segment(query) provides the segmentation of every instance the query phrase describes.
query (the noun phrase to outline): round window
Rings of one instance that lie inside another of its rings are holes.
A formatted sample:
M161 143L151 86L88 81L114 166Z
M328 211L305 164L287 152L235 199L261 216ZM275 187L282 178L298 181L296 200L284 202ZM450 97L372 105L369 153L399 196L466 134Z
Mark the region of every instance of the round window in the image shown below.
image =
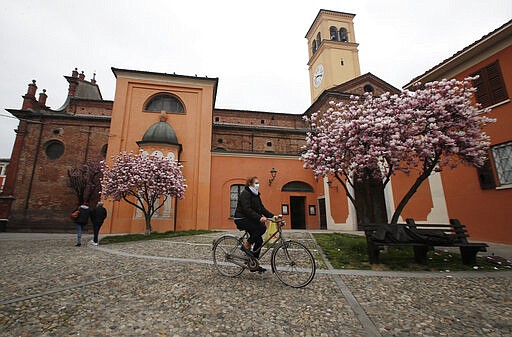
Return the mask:
M364 92L366 92L373 93L374 89L371 85L365 85L364 88Z
M64 151L64 145L62 142L54 140L47 143L45 150L45 152L48 158L53 160L59 158L63 155Z

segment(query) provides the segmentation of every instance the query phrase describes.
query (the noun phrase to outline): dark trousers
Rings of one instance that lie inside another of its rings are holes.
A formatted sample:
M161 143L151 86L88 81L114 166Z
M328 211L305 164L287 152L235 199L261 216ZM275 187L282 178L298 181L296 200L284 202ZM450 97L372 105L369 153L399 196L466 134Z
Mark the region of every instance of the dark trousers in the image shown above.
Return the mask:
M99 231L102 225L102 223L93 223L93 234L94 236L93 241L96 243L98 243L98 237Z
M239 220L235 220L235 225L236 223L238 229L247 231L249 234L248 242L251 244L254 244L253 249L254 255L259 258L260 253L259 249L260 249L263 243L262 235L266 232L266 228L265 224L258 221L259 220L245 219L241 219Z

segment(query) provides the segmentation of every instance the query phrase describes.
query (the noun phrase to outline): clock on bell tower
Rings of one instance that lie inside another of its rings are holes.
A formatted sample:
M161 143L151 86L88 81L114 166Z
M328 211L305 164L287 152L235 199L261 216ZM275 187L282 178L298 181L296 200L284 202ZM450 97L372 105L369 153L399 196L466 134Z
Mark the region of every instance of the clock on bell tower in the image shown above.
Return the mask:
M354 26L353 22L354 14L325 10L320 10L308 31L305 37L308 41L309 59L308 64L310 77L311 99L313 103L323 91L350 80L360 75L360 68L358 56L358 45L355 41Z

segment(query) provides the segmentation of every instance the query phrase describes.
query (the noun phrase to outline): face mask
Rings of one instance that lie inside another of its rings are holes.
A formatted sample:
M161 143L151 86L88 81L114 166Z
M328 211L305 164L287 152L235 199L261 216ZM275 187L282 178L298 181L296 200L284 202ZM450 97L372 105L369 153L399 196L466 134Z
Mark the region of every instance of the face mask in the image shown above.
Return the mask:
M259 183L255 183L257 184L254 184L254 189L255 187L256 191L258 191L260 186Z

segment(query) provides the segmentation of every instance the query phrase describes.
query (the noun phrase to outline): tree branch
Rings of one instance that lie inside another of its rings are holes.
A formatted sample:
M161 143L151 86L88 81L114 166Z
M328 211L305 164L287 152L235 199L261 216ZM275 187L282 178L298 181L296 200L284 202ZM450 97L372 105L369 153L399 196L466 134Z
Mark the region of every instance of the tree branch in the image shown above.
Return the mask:
M409 190L404 196L397 207L394 212L390 224L396 224L400 215L409 201L416 192L419 187L430 175L438 163L442 153L443 152L439 151L434 154L434 159L430 165L425 161L423 165L425 169L416 180Z
M344 188L345 192L347 196L350 200L356 209L357 209L357 204L355 199L350 193L348 189L346 184L343 181L339 175L338 172L335 172L335 176L340 183L341 183ZM348 180L348 177L347 178Z

